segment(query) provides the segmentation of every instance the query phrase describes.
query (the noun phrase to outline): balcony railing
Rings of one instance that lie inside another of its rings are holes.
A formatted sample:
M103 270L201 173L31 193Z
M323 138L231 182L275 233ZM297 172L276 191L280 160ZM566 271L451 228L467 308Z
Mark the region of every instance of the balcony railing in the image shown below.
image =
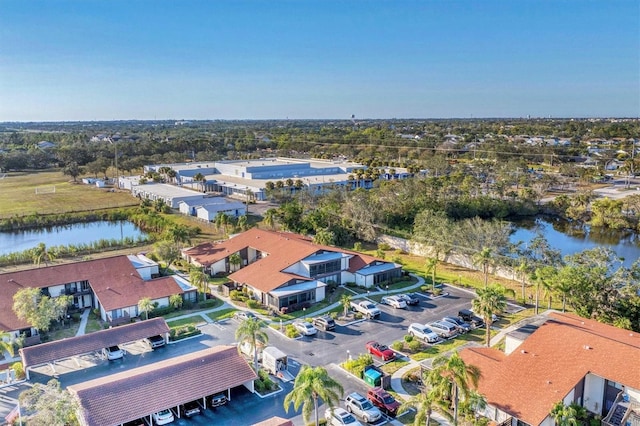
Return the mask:
M602 420L602 424L606 426L623 426L627 425L632 426L640 426L640 402L633 400L622 390L617 396L607 416Z

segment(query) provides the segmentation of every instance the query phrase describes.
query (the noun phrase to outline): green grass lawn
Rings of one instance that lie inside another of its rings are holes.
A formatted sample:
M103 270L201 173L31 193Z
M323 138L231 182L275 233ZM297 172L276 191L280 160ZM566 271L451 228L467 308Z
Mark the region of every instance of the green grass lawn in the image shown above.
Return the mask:
M237 310L233 308L226 308L228 309L224 309L206 314L212 321L216 321L224 319L232 318L234 313L238 311Z
M90 313L86 326L85 330L85 334L86 334L104 329L101 320L97 318L92 314L94 313Z
M188 325L194 325L200 324L205 322L203 318L199 315L196 315L191 317L175 320L168 320L167 322L170 328L174 328L183 326Z
M417 353L411 355L411 358L417 361L421 361L425 359L432 358L455 349L470 342L481 344L485 341L485 328L476 329L464 334L458 336L453 339L445 341L439 344L429 346L425 349Z
M73 323L69 326L63 326L54 330L51 330L47 333L48 337L48 341L52 341L59 340L75 336L79 328L80 322L76 322L78 323Z
M70 177L63 175L61 171L53 171L16 172L9 173L7 177L0 180L0 218L8 218L14 216L22 216L35 213L44 214L88 211L138 205L139 201L127 191L110 192L110 189L70 182ZM36 188L52 189L55 185L55 193L41 194L36 194Z

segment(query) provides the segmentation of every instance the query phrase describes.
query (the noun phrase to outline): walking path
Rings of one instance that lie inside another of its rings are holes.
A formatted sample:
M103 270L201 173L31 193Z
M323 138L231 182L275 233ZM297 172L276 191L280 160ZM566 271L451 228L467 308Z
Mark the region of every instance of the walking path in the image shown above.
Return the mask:
M87 308L83 311L81 318L80 324L76 333L76 336L80 336L85 334L86 326L88 321L89 313L90 315L90 310L91 309Z

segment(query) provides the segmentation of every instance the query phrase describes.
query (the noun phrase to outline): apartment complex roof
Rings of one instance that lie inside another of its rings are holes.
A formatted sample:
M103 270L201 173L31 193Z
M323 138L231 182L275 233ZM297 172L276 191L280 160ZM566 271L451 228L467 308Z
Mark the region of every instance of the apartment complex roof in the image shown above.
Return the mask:
M104 309L108 311L119 308L136 305L141 298L146 297L153 299L169 296L173 294L180 294L184 292L172 277L165 277L147 281L143 280L127 256L124 255L74 263L69 263L14 272L0 274L0 330L15 330L28 327L27 323L17 318L13 311L13 295L22 289L32 287L43 288L77 282L88 281L91 287Z
M43 364L66 358L99 350L103 348L134 341L169 332L169 328L163 318L155 318L149 320L138 322L83 335L50 342L20 349L23 364L25 368Z
M321 251L328 251L345 253L351 256L349 260L349 271L354 272L375 261L373 257L332 247L316 244L309 238L298 234L275 232L253 228L247 231L219 244L208 243L186 250L185 253L193 260L204 266L209 266L245 248L251 247L265 254L262 258L231 274L229 278L237 282L248 284L264 292L268 292L288 282L293 279L310 280L310 278L283 271L287 268L305 258Z
M78 397L87 426L101 426L118 425L169 408L232 388L254 380L258 376L233 346L218 346L151 364L141 367L68 387L69 391Z
M549 414L554 404L562 399L589 373L611 380L636 389L640 389L640 371L637 361L640 357L640 334L569 314L553 313L548 321L541 326L510 355L505 355L496 349L482 348L467 348L460 352L466 362L479 367L482 373L478 391L487 398L488 403L531 425L539 425Z

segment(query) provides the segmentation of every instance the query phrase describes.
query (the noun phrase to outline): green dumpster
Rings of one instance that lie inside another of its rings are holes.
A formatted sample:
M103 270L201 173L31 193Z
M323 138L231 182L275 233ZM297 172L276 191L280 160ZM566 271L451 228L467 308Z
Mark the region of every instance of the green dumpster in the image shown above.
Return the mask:
M375 387L376 386L380 386L380 385L382 374L374 369L368 369L364 371L364 381L368 384Z

